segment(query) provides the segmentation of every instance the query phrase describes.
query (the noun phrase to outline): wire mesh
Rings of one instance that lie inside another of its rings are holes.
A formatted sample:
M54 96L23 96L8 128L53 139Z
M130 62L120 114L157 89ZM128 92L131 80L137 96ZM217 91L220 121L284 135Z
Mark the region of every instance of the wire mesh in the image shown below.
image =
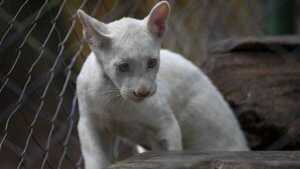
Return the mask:
M143 1L136 0L126 1L84 0L73 1L69 0L48 0L40 1L26 0L22 1L14 0L0 0L0 7L0 55L0 75L1 79L0 88L0 125L1 129L0 148L0 168L10 169L19 168L63 169L74 168L83 168L83 161L80 151L76 128L78 116L77 102L75 92L75 80L81 64L84 60L88 51L81 37L76 14L77 9L85 9L89 14L107 22L117 19L123 16L135 16L140 18L146 15L146 13L156 1L147 0ZM204 64L207 56L207 47L211 42L229 37L250 36L248 35L263 36L262 12L261 1L211 1L207 0L203 1L192 0L186 1L170 1L174 8L174 12L170 20L170 25L163 46L183 53L198 65ZM283 54L290 53L285 48L275 47L274 52ZM279 141L284 143L284 135Z

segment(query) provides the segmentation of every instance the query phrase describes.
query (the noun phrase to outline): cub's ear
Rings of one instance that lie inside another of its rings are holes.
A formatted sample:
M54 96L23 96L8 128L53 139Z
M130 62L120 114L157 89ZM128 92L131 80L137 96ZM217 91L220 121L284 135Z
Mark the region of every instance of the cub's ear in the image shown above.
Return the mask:
M109 46L109 45L111 42L110 32L109 31L106 24L101 22L90 16L83 11L79 9L77 12L77 14L82 25L83 32L83 36L84 38L90 46L95 47L99 47L101 48Z
M145 19L147 21L147 25L148 29L151 33L157 37L161 38L166 30L166 24L168 17L170 14L170 12L171 8L169 3L167 2L169 1L161 1L154 6L149 14Z

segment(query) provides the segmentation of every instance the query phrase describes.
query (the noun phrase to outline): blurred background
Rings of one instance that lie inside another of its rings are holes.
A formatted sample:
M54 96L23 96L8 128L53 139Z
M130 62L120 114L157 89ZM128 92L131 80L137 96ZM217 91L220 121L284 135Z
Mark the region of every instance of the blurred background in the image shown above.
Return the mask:
M109 22L127 16L139 18L145 17L153 6L159 0L6 0L0 0L0 168L6 169L25 168L43 168L47 169L62 168L83 168L83 162L80 151L76 128L78 116L77 100L74 92L76 87L75 81L82 64L90 51L88 47L83 43L81 35L81 27L75 14L77 9L81 8L89 14L104 22ZM163 47L180 53L200 67L213 81L220 90L236 114L247 137L250 147L254 150L300 150L300 60L299 56L300 42L299 38L300 24L299 1L293 0L226 0L169 0L172 6L172 12L169 22L169 28L163 43Z

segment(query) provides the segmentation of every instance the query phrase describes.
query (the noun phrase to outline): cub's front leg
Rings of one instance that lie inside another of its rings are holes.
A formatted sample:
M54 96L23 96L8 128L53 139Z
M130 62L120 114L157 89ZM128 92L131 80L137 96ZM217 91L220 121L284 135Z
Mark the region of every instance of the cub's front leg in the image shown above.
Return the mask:
M84 160L85 165L85 169L103 169L110 165L114 159L113 158L113 150L115 142L115 137L109 132L96 126L98 124L89 117L87 117L81 116L78 123L78 131L80 140L81 148Z
M151 114L151 117L146 117L147 122L151 123L150 125L156 128L156 132L150 141L151 149L155 151L167 151L182 150L182 136L180 127L175 117L170 108L166 106L168 104L162 104L162 100L156 99L160 101L153 104L153 103L149 104L152 106L147 108L148 112L145 113L150 114ZM151 113L148 111L151 110Z
M181 131L179 125L177 121L173 116L171 119L167 119L162 125L160 130L158 134L158 138L156 142L153 147L153 150L168 151L177 151L182 150L182 138Z

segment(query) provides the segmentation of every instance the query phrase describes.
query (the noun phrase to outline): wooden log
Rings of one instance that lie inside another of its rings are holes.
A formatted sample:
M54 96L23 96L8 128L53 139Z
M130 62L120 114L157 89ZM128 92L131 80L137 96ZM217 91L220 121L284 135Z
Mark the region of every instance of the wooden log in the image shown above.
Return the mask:
M248 140L252 149L259 150L300 150L300 106L299 102L300 98L300 41L298 37L281 37L255 38L230 39L222 41L211 48L204 69L213 82L220 90L232 107L240 121L242 127L246 132Z
M273 151L265 151L257 152L253 151L251 152L168 152L158 153L150 152L142 154L122 162L113 165L108 168L110 169L300 169L300 151L289 152L287 151L283 152Z

